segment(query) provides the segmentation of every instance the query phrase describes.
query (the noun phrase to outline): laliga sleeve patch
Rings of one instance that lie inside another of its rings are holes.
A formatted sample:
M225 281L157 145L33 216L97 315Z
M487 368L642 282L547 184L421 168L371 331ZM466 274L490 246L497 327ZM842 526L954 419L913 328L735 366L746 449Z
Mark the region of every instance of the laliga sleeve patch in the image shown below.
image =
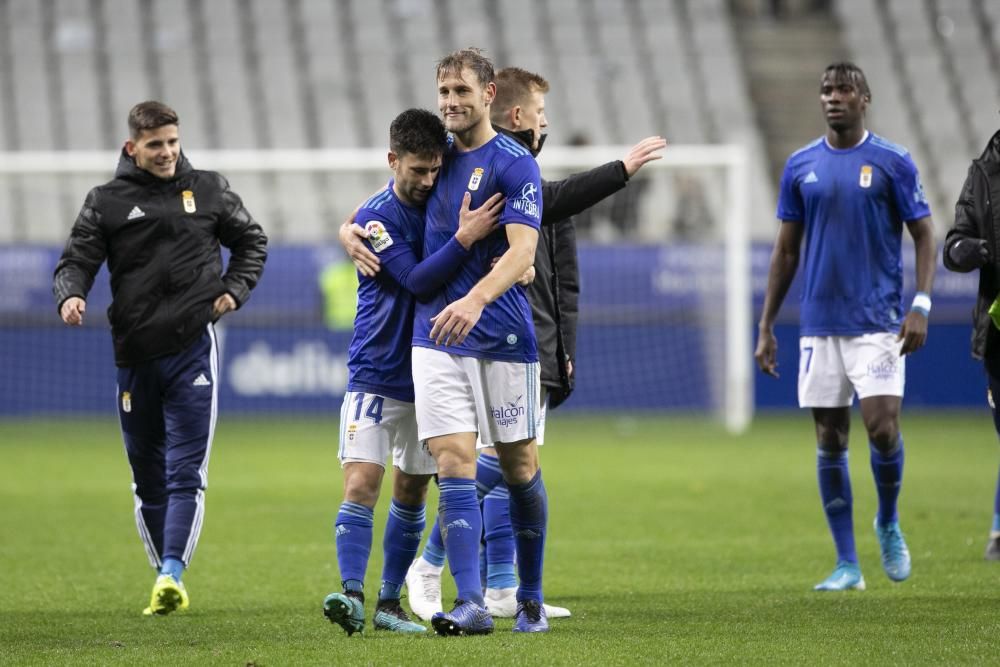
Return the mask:
M381 222L374 220L366 223L365 228L368 233L368 239L374 250L379 253L389 247L393 244L393 240L384 226Z

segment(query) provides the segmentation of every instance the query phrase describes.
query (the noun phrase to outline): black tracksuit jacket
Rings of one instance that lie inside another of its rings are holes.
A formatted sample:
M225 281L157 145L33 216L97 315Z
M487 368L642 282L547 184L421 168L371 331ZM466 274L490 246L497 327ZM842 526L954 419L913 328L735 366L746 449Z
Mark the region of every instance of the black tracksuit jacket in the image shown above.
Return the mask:
M997 132L990 140L980 157L972 162L956 206L954 224L947 234L944 245L943 260L945 267L953 271L968 272L951 261L950 250L959 241L966 238L986 239L991 259L980 270L977 300L973 311L972 356L977 359L985 360L987 366L995 377L1000 378L1000 334L992 324L988 311L992 303L1000 291L1000 206L992 202L1000 202L1000 132Z
M107 260L113 299L108 311L114 345L116 366L128 366L181 351L197 339L211 320L214 300L227 292L242 306L259 280L266 258L267 237L259 224L252 218L225 178L216 172L195 170L181 153L173 179L162 180L143 170L123 151L113 180L89 191L54 273L53 291L58 308L70 297L86 298L101 264ZM224 272L220 244L232 251Z
M541 383L548 391L550 407L554 408L566 400L574 388L576 372L575 366L579 292L580 286L576 241L576 229L571 217L587 209L626 186L628 178L623 162L613 161L588 171L572 175L559 181L542 180L542 224L536 249L535 267L536 273L533 283L525 289L531 306L538 347ZM495 126L496 130L514 138L530 149L533 142L532 130L514 132ZM574 362L573 378L567 375L566 360Z

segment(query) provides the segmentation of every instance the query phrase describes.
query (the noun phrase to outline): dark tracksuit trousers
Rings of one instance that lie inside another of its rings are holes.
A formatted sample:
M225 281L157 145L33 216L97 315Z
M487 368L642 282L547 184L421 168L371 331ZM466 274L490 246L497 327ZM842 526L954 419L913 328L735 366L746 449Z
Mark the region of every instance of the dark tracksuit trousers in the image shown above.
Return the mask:
M201 529L204 513L204 492L207 485L207 468L217 414L218 348L214 326L209 324L201 337L179 353L118 369L118 408L126 452L132 470L136 525L152 565L158 569L165 558L175 558L187 565L192 558Z

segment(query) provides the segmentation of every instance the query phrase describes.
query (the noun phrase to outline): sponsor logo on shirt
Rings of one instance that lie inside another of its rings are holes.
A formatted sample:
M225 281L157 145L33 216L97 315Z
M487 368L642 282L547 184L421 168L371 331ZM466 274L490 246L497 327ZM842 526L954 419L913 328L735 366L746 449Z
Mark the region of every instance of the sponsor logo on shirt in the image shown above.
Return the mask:
M863 188L870 188L872 183L872 167L868 165L861 166L859 181L859 185Z
M917 203L927 204L927 202L923 186L921 182L918 177L915 188L913 194L914 201Z
M389 247L393 244L393 240L381 222L373 220L368 222L365 227L368 234L368 239L375 251L380 252Z
M497 425L503 427L512 426L518 424L518 419L525 416L525 407L520 404L523 394L513 401L504 403L499 406L490 406L491 413Z
M529 182L524 185L518 199L514 200L511 205L514 210L535 218L540 218L539 209L537 202L537 188L535 184Z
M476 167L473 171L468 184L467 189L471 191L476 191L481 183L482 177L484 173L484 169L480 167Z
M803 180L804 184L816 183L819 179L814 171L810 171L807 176Z

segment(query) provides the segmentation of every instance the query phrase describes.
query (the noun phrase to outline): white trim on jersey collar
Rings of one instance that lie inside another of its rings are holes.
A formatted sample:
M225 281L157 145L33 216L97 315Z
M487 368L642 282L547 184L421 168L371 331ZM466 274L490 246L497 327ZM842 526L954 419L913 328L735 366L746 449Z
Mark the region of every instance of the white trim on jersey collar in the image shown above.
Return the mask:
M839 149L832 146L829 141L825 135L823 139L827 146L833 150L850 150L856 147L861 145L868 139L869 135L869 131L866 129L861 139L854 145L847 148L843 148Z

